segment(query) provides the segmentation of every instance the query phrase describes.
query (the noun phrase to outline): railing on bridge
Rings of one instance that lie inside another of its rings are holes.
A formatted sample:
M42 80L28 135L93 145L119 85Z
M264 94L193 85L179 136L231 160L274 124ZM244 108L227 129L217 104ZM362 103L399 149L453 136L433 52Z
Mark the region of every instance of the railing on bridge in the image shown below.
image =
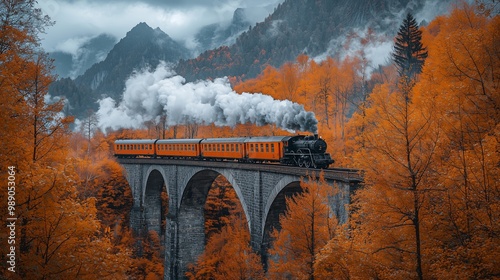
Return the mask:
M228 168L248 170L253 170L270 172L293 175L303 177L312 176L317 178L322 171L325 179L337 180L351 183L358 183L364 181L360 171L356 169L340 168L318 169L310 169L298 167L276 164L264 164L244 163L240 163L232 161L206 161L190 160L168 159L138 158L126 159L122 158L118 158L117 161L123 164L148 164L171 165L200 166L210 168Z

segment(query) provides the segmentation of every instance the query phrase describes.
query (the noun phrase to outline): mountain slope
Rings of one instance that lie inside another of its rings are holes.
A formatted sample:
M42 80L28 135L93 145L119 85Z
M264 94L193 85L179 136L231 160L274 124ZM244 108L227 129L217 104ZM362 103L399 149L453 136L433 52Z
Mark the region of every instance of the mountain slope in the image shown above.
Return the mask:
M83 73L93 65L105 59L108 53L116 43L116 38L107 34L102 34L93 38L92 38L79 47L75 54L59 51L52 52L49 54L54 60L55 71L58 76L63 78L68 77L75 78Z
M412 1L396 0L287 0L276 8L275 12L260 23L238 37L235 44L229 47L224 46L214 50L205 52L195 59L181 61L175 70L189 80L212 78L224 76L239 76L245 78L254 77L261 72L265 65L270 65L278 67L287 61L293 61L300 53L305 53L312 57L320 56L328 51L327 55L334 56L339 55L339 51L334 49L342 46L338 39L346 36L350 33L369 28L380 34L388 34L393 38L400 23L403 14L408 12L417 13L422 10L425 5L426 0L416 0Z
M228 26L218 23L211 24L204 27L195 35L195 39L198 44L198 51L203 51L216 48L220 46L224 45L228 46L234 44L238 35L239 35L246 30L251 26L251 22L247 19L246 14L246 10L242 8L237 8L234 13L232 20Z
M131 74L135 70L146 67L156 67L160 60L168 62L177 62L179 59L188 57L189 51L184 47L176 42L158 28L153 29L145 23L140 23L128 32L126 36L117 43L107 56L105 60L94 65L81 76L75 79L76 85L88 85L92 90L115 98L120 96L123 91L126 80Z
M180 59L189 57L189 51L183 46L176 42L158 28L153 29L145 23L140 23L132 29L116 44L103 61L95 64L86 71L83 75L79 76L74 80L65 79L54 82L51 86L50 93L53 96L57 96L62 95L67 97L71 108L69 113L76 115L78 117L83 116L85 112L89 108L95 110L97 106L96 102L103 96L109 96L117 100L121 98L127 78L132 74L134 70L139 70L146 67L156 67L160 61L175 63Z

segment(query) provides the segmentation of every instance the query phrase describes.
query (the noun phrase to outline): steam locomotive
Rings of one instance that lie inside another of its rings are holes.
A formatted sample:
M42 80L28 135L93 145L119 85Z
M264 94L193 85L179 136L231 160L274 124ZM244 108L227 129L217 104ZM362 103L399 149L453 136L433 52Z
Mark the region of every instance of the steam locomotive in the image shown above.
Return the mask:
M141 157L187 159L206 160L213 160L217 161L230 160L241 162L253 163L274 162L283 164L309 168L326 168L334 162L329 153L326 153L327 143L316 134L308 136L301 135L291 136L251 137L227 138L180 139L124 139L116 140L114 144L115 156L119 158L130 158Z

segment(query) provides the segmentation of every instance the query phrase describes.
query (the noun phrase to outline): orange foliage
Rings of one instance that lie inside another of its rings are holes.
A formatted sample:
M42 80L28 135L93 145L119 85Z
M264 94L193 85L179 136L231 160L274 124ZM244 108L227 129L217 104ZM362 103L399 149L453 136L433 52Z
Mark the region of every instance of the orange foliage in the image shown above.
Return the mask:
M437 18L423 32L423 42L428 45L429 54L423 69L413 88L399 89L390 82L375 88L367 102L366 110L356 115L350 123L357 132L358 139L354 141L355 163L365 171L365 187L356 194L356 211L351 218L350 240L331 242L329 252L323 256L325 264L339 256L348 263L348 278L387 278L396 279L419 278L426 278L447 279L459 276L468 279L490 279L499 276L498 261L500 203L492 197L500 197L498 186L500 179L499 128L500 94L498 87L500 59L491 53L498 53L499 15L488 17L486 13L478 13L474 6L461 4L450 15ZM351 256L341 252L350 247Z
M332 188L321 178L319 182L312 178L308 178L310 182L300 182L304 192L287 199L287 207L286 214L280 218L281 230L274 230L271 235L275 240L272 247L269 251L270 257L269 270L268 272L270 279L310 279L314 278L315 272L314 264L316 261L316 256L333 236L337 222L330 210L328 203L328 198L333 192Z
M254 252L250 246L250 236L246 222L234 219L218 233L212 235L207 244L204 252L199 258L195 265L192 265L186 274L189 279L264 279L264 275L260 257Z

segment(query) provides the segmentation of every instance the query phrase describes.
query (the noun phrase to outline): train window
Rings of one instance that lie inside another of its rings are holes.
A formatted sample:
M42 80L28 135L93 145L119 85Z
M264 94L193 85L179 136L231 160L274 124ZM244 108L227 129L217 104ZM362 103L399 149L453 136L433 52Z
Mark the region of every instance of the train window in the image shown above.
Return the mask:
M152 145L150 143L149 148L151 151L152 149Z
M274 154L275 150L275 145L273 142L271 145L271 152L273 152Z
M232 152L234 152L234 144L230 144L231 153Z
M239 150L239 144L234 145L236 146L235 149L237 153Z
M260 151L263 152L264 152L264 144L260 144Z
M224 144L220 145L222 146L221 151L225 151L225 145Z
M266 152L269 152L269 144L266 144Z
M144 144L141 144L140 149L143 150L144 150Z

